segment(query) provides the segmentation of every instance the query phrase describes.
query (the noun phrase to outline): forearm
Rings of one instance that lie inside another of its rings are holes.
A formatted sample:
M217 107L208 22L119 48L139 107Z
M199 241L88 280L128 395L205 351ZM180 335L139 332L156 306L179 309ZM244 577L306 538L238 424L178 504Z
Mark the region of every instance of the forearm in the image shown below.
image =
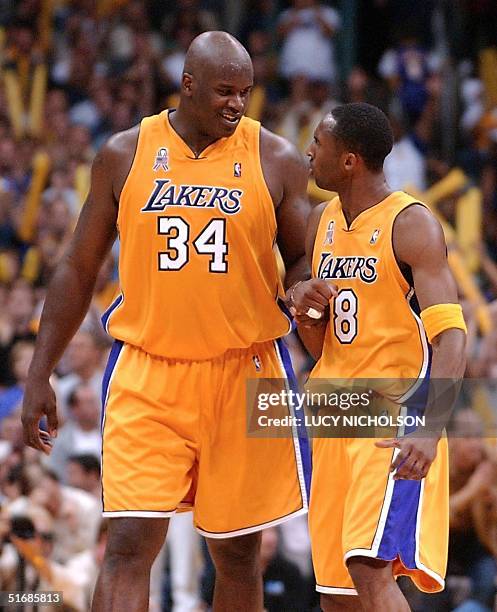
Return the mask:
M57 364L70 340L79 327L90 304L96 279L97 271L91 274L82 274L70 256L66 255L58 266L50 283L41 319L34 356L30 368L30 376L36 378L48 378Z
M432 356L431 379L462 379L465 371L466 361L465 346L466 348L466 333L459 329L453 328L446 330L433 340L432 346L433 352Z
M317 361L321 356L326 332L327 326L327 322L322 323L310 326L298 325L297 329L300 337L305 347L311 356Z
M466 362L465 348L466 334L461 329L452 328L444 331L432 341L432 362L430 374L430 382L428 400L424 411L425 421L425 428L434 435L441 436L451 417L464 374Z
M310 278L311 274L309 265L305 253L302 256L289 266L286 271L284 283L285 290L300 281L307 280Z

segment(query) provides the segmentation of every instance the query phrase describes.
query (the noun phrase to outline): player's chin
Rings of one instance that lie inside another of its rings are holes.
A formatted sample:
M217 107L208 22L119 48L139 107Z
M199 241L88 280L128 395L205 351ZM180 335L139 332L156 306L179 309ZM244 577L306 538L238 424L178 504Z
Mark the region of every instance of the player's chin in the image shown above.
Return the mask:
M218 123L219 131L223 136L232 135L235 131L240 121L240 117L235 121L231 121L222 117L221 117Z

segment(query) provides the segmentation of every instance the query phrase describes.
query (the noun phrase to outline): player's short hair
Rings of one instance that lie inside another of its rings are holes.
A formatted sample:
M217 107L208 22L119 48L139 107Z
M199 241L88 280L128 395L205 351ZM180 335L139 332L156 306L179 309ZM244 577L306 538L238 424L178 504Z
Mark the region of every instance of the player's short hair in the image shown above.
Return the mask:
M382 169L384 160L391 151L393 146L393 132L387 117L378 107L365 103L350 103L335 107L330 114L336 122L332 130L333 135L342 142L350 151L358 154L362 157L367 168L372 171L378 172Z

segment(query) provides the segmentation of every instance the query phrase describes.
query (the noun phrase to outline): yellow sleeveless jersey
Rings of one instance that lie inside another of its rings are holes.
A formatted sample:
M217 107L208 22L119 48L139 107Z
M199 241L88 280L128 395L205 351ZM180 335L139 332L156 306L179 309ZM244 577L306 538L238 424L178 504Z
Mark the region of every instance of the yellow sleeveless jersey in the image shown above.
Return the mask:
M276 222L274 206L263 176L259 151L260 123L243 117L233 136L214 142L197 157L173 129L169 121L169 110L142 120L134 161L121 194L117 221L120 240L119 272L121 293L103 317L104 326L113 337L138 347L150 354L175 359L200 360L214 358L229 349L245 348L256 342L271 340L288 333L290 324L279 308L277 302L280 284L273 248L276 236Z
M330 320L326 332L322 356L311 374L312 378L380 378L391 379L406 378L415 379L424 377L427 371L429 358L428 342L420 319L413 309L414 292L398 267L393 250L392 231L395 219L402 210L418 201L404 192L394 192L378 204L360 213L348 228L338 197L329 202L322 214L318 228L313 253L313 275L338 285L338 296L331 301Z

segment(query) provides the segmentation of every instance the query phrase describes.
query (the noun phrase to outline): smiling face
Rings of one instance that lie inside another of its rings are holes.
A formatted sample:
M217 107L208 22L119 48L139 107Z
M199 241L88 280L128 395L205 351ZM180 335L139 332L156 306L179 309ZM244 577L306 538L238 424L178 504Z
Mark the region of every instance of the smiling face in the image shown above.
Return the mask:
M245 63L241 65L234 62L229 64L218 67L214 70L195 76L186 74L182 77L191 101L199 131L208 136L215 138L230 136L235 130L248 105L250 91L253 85L253 74L252 65Z

